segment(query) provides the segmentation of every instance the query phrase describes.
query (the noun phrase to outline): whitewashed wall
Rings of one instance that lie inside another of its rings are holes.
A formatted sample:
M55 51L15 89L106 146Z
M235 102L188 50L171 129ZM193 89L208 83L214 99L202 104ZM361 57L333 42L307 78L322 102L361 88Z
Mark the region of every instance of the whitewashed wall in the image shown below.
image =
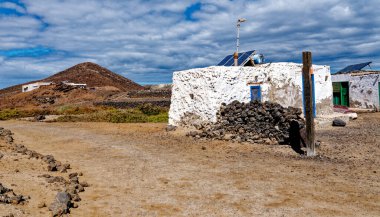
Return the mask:
M355 73L351 74L341 74L332 76L332 82L349 82L349 101L350 107L356 108L373 109L378 111L380 103L379 100L379 90L380 74L355 75Z
M276 102L284 106L290 106L302 108L302 64L288 63L272 63L251 67L230 67L216 66L204 68L200 68L174 72L171 103L169 114L169 124L175 125L188 124L189 121L216 122L216 114L223 102L227 104L235 100L242 102L250 102L250 84L262 82L261 86L262 100ZM332 88L330 70L329 66L321 66L313 65L315 77L316 91L317 115L332 113Z

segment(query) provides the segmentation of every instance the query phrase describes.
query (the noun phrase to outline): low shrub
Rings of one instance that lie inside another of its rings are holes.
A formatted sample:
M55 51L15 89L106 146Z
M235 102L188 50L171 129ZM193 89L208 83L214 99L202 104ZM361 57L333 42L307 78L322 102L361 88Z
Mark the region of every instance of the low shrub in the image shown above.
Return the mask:
M3 109L5 110L0 110L0 120L8 120L16 118L20 118L21 116L21 112L19 110L15 109Z
M104 110L91 113L87 114L77 115L65 115L60 117L55 120L58 122L78 122L76 121L85 122L101 122L122 123L144 123L148 122L157 123L163 123L168 121L168 113L164 111L156 115L148 115L143 113L138 109L111 109L109 110Z
M151 103L145 103L147 104L143 104L138 107L138 108L143 114L151 116L149 115L157 115L159 114L161 110L160 107L152 105Z

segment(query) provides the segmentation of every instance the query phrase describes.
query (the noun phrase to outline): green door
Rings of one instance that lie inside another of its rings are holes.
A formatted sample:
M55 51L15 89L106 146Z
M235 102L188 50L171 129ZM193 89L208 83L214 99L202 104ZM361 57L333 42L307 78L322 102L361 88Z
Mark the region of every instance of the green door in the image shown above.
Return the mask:
M341 86L340 82L334 82L332 83L333 85L333 104L336 105L341 105L341 94L340 92Z
M333 104L336 105L341 105L349 107L349 82L333 82Z
M341 105L349 107L349 86L348 82L341 82Z

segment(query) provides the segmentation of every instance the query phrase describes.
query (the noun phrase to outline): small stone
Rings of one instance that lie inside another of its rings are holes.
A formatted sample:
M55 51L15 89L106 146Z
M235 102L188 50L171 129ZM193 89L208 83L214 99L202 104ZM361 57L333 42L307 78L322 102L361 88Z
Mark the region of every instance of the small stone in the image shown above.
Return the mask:
M346 122L338 118L335 118L333 121L332 126L345 127L346 126Z
M70 195L68 193L64 192L61 192L57 193L56 197L56 201L61 203L68 204L70 200Z
M167 125L166 130L167 132L172 131L174 131L178 128L175 126L171 125Z
M206 150L206 147L202 146L202 150Z
M46 119L44 115L38 115L36 116L35 116L34 120L37 121L41 121Z
M46 207L46 206L45 202L41 202L38 204L38 208L41 208Z
M82 201L81 200L81 199L78 194L77 194L73 195L73 196L72 200L76 202Z
M89 184L88 183L84 181L85 182L81 182L80 185L84 187L89 187Z
M78 204L76 203L75 203L71 206L74 208L78 208Z
M70 173L69 175L69 179L71 179L78 176L78 173L74 172L76 173Z
M16 174L17 173L20 172L19 169L15 169Z

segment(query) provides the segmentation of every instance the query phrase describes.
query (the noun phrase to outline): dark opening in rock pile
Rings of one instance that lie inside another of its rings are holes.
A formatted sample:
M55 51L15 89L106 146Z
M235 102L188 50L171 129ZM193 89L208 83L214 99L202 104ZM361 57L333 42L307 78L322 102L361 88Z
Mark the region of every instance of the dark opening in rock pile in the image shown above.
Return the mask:
M234 101L227 105L223 103L217 115L217 122L212 124L203 125L197 127L199 131L190 132L188 135L197 138L202 138L226 140L230 140L239 142L262 143L278 143L283 144L289 142L289 129L291 120L297 120L302 126L305 122L301 116L301 109L292 107L284 108L280 104L268 102L262 103L256 101L248 103L242 103L238 101Z

